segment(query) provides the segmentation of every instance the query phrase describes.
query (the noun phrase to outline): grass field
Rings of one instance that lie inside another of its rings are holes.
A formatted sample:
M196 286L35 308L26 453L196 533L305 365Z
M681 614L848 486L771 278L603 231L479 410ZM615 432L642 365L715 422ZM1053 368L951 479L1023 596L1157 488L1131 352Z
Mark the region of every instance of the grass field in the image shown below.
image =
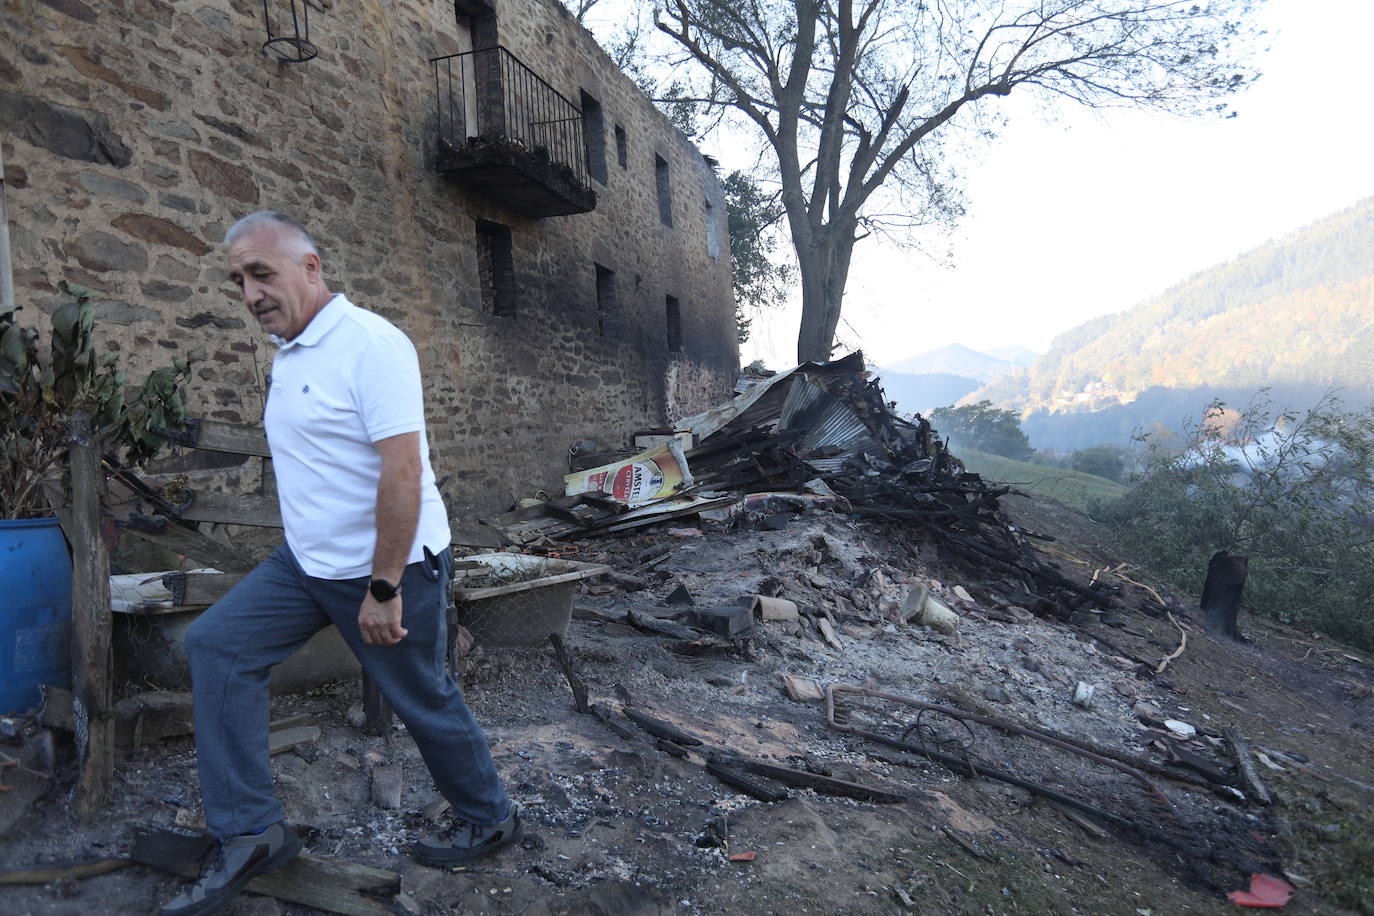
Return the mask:
M970 471L977 473L990 481L1010 485L1035 495L1053 499L1085 513L1095 503L1109 502L1125 493L1127 488L1104 478L1071 470L1028 463L965 448L956 448L954 453Z

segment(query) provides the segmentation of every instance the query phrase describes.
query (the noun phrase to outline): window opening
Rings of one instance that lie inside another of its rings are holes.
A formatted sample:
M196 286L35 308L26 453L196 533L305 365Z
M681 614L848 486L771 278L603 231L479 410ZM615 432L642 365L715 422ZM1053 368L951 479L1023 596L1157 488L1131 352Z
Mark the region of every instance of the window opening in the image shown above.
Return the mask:
M621 125L616 125L614 129L617 156L617 160L620 167L627 168L628 159L627 146L627 135L625 130Z
M655 176L660 219L661 223L666 226L672 227L672 211L671 192L668 163L662 157L655 154Z
M704 198L708 256L714 259L719 259L720 255L719 224L713 204L709 197Z
M618 295L615 272L599 264L595 264L598 332L604 337L614 337L618 335L619 310L618 305Z
M516 313L516 295L512 237L509 227L489 221L478 221L476 230L479 283L483 312L506 318Z
M586 92L581 90L580 96L584 127L584 139L588 169L593 178L605 185L608 179L605 148L606 142L604 120L600 103Z
M670 352L680 352L682 348L682 340L680 306L679 301L675 296L667 295L665 301L666 309L667 347Z

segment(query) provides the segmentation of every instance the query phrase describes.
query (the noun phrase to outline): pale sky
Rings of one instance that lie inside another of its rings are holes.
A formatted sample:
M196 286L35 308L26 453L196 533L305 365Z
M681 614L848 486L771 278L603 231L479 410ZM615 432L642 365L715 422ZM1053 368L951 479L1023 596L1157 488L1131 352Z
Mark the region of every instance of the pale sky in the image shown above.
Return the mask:
M1371 0L1272 0L1261 15L1271 51L1259 61L1264 76L1247 94L1232 101L1240 116L1230 120L1186 121L1136 112L1067 110L1051 125L1013 95L1005 101L1011 121L1001 139L965 170L968 213L948 242L954 248L951 267L881 242L864 242L854 258L839 339L881 366L955 341L977 349L1018 343L1043 353L1053 336L1097 315L1122 310L1207 267L1374 194L1374 110L1367 93L1374 4ZM742 347L743 364L760 357L773 369L794 365L798 306L756 316L753 339ZM751 165L718 138L700 144L728 170Z

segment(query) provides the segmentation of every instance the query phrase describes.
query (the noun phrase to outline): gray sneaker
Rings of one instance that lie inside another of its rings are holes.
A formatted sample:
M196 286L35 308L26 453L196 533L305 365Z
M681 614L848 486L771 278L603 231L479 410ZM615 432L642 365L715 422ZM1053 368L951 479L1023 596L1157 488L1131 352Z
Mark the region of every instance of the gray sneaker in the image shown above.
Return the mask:
M302 843L295 831L284 822L277 822L258 834L248 834L231 837L214 846L212 856L196 883L160 908L160 916L208 916L225 908L252 878L277 870L285 865L301 851Z
M480 857L491 854L512 844L522 837L522 827L517 806L513 804L505 820L495 825L479 826L454 818L448 827L415 843L412 850L415 858L422 864L441 867L465 865Z

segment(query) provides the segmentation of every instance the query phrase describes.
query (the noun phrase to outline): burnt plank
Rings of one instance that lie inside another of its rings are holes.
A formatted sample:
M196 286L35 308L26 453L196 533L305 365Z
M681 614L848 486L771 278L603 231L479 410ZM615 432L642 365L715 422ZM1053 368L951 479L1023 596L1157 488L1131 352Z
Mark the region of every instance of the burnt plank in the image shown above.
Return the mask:
M891 804L906 802L906 796L881 789L862 785L850 781L808 772L749 758L727 757L720 760L724 764L791 785L812 789L823 794L836 795L866 801Z
M180 605L194 606L211 605L226 594L244 578L243 573L196 573L174 572L162 576L162 585L172 592L174 601Z
M188 521L246 525L260 527L282 528L282 522L278 500L275 496L237 495L196 491L191 505L180 512L180 517Z
M401 876L388 870L302 853L279 871L253 879L245 888L250 891L276 897L281 900L347 916L370 916L395 912L390 902L401 896ZM153 827L137 826L129 857L138 863L188 878L197 877L200 861L213 841L206 835Z
M193 419L187 422L185 428L177 430L156 430L157 434L170 441L198 449L270 458L271 453L262 427L234 424L205 419Z
M191 529L169 522L159 531L150 531L131 525L121 526L121 532L152 543L224 572L247 573L258 564L249 556L238 550Z
M686 733L669 723L639 711L627 706L623 711L628 718L642 729L655 737L684 746L700 746L704 744L701 739Z
M740 770L715 760L707 760L706 770L728 785L762 801L775 802L786 800L790 795L786 790L773 786L754 778Z

